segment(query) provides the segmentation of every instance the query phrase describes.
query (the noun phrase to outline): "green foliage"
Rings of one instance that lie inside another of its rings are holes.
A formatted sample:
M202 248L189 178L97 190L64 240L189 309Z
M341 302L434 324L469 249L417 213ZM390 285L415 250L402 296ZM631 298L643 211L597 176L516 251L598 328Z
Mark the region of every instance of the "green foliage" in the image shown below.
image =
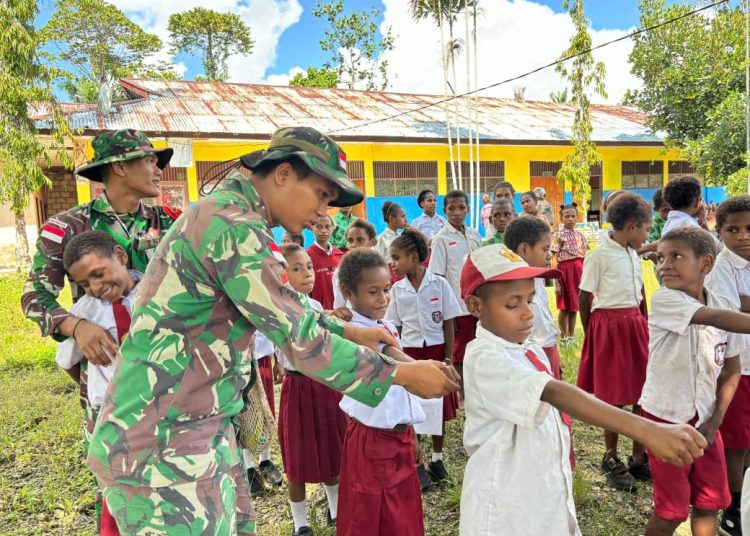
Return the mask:
M338 74L336 71L326 67L320 69L313 67L308 67L306 73L297 73L289 83L290 86L312 87L329 88L335 88L338 84Z
M727 177L725 182L727 194L731 196L747 195L750 190L748 183L750 177L749 172L747 167L742 167Z
M592 89L606 98L604 83L606 76L604 64L595 60L592 54L583 54L557 65L556 70L570 84L571 94L570 102L576 109L572 130L571 143L574 151L567 154L557 177L562 183L571 185L574 200L583 214L587 212L591 189L589 183L590 177L590 167L602 161L591 138L592 129L590 115L590 103L588 92ZM563 7L569 11L576 30L571 40L569 48L562 53L562 58L574 55L591 48L591 37L588 31L588 20L586 19L583 0L566 0Z
M568 92L567 88L563 89L563 90L555 92L551 92L549 96L551 102L559 104L565 104L569 102Z
M325 20L329 26L325 32L325 39L320 42L323 51L331 54L331 60L325 64L325 68L335 70L338 76L338 80L350 89L360 88L370 90L384 90L388 84L387 69L389 64L382 56L393 48L393 38L390 28L378 42L376 37L377 29L376 19L382 14L380 10L372 8L370 12L353 10L348 16L344 14L343 0L334 0L324 4L319 0L312 14Z
M648 116L648 126L654 130L666 132L670 139L680 142L687 139L697 139L706 134L709 129L705 118L733 92L744 91L745 20L742 11L738 8L718 8L712 16L693 15L662 27L636 36L630 58L632 73L643 82L642 89L630 91L625 96L626 104L637 106ZM650 27L688 12L695 7L678 3L667 4L665 0L642 0L640 5L641 13L641 27Z
M139 26L127 18L118 8L104 0L57 0L55 12L40 33L42 44L51 44L57 52L48 54L49 62L60 65L72 65L76 71L67 73L61 87L74 99L81 102L96 102L99 88L103 84L110 84L122 77L164 74L158 78L176 76L170 64L150 64L147 59L162 48L161 40L155 35L147 33ZM125 98L125 94L117 88L113 88L118 98Z
M196 55L201 54L204 73L199 79L211 81L225 81L228 77L227 58L232 54L249 55L252 51L254 43L250 35L250 29L237 14L229 13L221 13L208 9L197 7L189 11L170 15L168 26L170 41L173 51Z

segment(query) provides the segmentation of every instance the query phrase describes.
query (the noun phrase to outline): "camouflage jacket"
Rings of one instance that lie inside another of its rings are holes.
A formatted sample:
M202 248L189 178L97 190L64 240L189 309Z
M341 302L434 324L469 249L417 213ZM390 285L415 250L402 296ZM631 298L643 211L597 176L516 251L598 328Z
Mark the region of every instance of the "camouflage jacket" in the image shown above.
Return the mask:
M482 242L482 246L484 246L496 244L503 244L503 235L500 233L496 232L492 236L486 239Z
M65 246L76 235L88 230L100 230L108 233L125 249L129 258L129 268L143 272L160 238L181 212L168 207L141 205L138 211L118 218L103 192L93 201L76 206L47 220L43 226L38 240L31 270L25 285L22 297L22 307L25 315L39 325L44 336L51 336L59 341L66 339L57 332L57 326L71 314L58 303L58 297L64 287L66 275L62 260ZM74 302L85 293L69 278Z
M346 233L349 226L357 217L352 213L349 218L342 212L338 212L333 219L335 227L330 238L330 243L335 247L342 250L347 250Z
M313 310L306 298L285 284L282 264L271 251L276 249L261 198L250 182L235 170L220 188L188 209L162 240L141 282L130 332L121 347L121 354L98 419L88 454L88 466L104 485L115 483L159 487L206 478L228 470L241 461L232 420L243 408L242 392L248 382L252 364L250 349L256 328L288 357L295 369L368 405L376 406L386 395L396 369L377 353L342 339L343 323Z

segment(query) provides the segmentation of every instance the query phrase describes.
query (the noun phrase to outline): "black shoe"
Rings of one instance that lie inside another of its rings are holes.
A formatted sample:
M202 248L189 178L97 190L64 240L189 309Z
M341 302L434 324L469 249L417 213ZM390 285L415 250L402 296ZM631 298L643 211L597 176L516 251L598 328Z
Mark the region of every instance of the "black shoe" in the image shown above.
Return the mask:
M293 536L313 536L313 532L311 528L307 526L302 526L298 531L294 531L292 535Z
M611 486L620 491L635 491L636 485L636 480L630 473L627 468L616 455L608 456L606 453L601 463L601 469L603 473L607 478Z
M272 486L279 486L283 483L283 478L281 473L271 460L267 460L260 462L259 467L260 473L266 483Z
M417 472L419 480L421 490L426 491L434 488L435 484L425 468L424 465L421 464L417 466Z
M628 469L630 473L635 479L639 481L650 482L652 479L647 453L644 453L644 458L643 462L638 463L634 462L632 456L629 457L628 462Z
M331 527L336 526L336 519L332 518L330 508L328 508L326 514L326 518L327 526Z
M438 482L446 482L451 480L450 476L448 473L442 460L438 460L436 461L432 461L427 465L427 471L432 478L434 480Z
M249 482L250 488L250 493L253 498L263 495L266 491L266 488L263 482L262 476L255 467L252 467L247 470L247 477Z
M728 514L725 510L719 527L719 533L723 536L742 536L741 520L740 516Z

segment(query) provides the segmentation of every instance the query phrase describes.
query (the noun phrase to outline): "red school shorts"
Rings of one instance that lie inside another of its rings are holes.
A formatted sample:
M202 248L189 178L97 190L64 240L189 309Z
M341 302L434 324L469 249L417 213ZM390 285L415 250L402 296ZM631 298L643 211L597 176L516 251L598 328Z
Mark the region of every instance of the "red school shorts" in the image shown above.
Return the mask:
M720 429L724 443L725 449L740 449L738 450L750 449L750 418L747 417L750 415L750 376L742 375L740 379L737 389L725 415Z
M731 504L731 496L728 485L727 472L721 433L717 431L712 445L704 451L704 455L689 465L678 467L660 460L649 450L649 461L653 482L654 514L659 517L668 521L681 523L688 519L691 505L696 508L707 510L722 510ZM669 423L642 410L642 416L655 422ZM694 425L697 418L688 423Z

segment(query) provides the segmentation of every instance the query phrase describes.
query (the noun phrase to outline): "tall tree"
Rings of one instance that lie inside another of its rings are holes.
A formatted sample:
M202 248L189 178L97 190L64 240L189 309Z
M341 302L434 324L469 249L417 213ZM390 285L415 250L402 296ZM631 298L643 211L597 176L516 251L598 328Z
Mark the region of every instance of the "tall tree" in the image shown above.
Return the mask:
M161 78L173 78L177 76L171 64L154 61L152 56L162 48L161 40L155 35L148 33L128 18L115 6L103 0L57 0L54 13L40 33L40 39L46 47L48 60L62 67L72 66L73 70L65 76L62 87L74 100L82 102L96 102L101 86L106 83L119 99L126 97L116 84L116 80L122 77L146 75Z
M338 84L338 73L334 70L324 67L319 69L314 67L308 67L306 73L297 73L288 84L291 86L313 87L330 88L335 88Z
M38 9L34 0L0 0L0 27L4 28L0 35L0 203L9 203L15 217L16 239L16 259L20 269L28 269L31 261L29 251L24 212L28 205L30 195L41 186L50 182L43 171L41 165L50 166L53 156L67 167L72 167L71 159L65 150L65 139L71 137L71 132L60 109L56 104L52 92L53 72L39 62L36 52L39 41L34 22ZM28 109L33 102L52 103L52 135L47 145L40 140L34 122L29 118Z
M596 61L591 53L576 56L570 60L559 63L555 70L569 83L571 91L570 103L576 108L572 130L571 143L574 150L567 154L557 176L562 183L571 185L574 200L582 214L586 214L591 191L590 184L590 167L601 162L601 158L591 137L592 129L591 125L589 92L592 90L606 98L604 83L606 76L604 64ZM584 0L565 0L564 7L570 14L575 30L568 49L563 52L561 58L569 57L591 48L591 37L588 31L588 20L585 15Z
M230 13L221 13L208 9L197 7L189 11L170 15L168 26L170 34L170 43L174 51L189 54L201 54L204 75L196 78L211 81L225 81L228 77L227 58L232 54L249 55L252 51L254 43L251 37L249 28L238 15Z
M336 70L340 82L350 89L382 90L388 86L388 62L382 56L393 48L393 38L390 29L378 41L377 34L377 20L381 13L380 9L372 8L370 12L353 10L349 15L344 14L343 0L335 0L325 3L318 1L312 13L328 23L324 38L320 43L322 50L331 54L331 60L325 64L326 68Z

